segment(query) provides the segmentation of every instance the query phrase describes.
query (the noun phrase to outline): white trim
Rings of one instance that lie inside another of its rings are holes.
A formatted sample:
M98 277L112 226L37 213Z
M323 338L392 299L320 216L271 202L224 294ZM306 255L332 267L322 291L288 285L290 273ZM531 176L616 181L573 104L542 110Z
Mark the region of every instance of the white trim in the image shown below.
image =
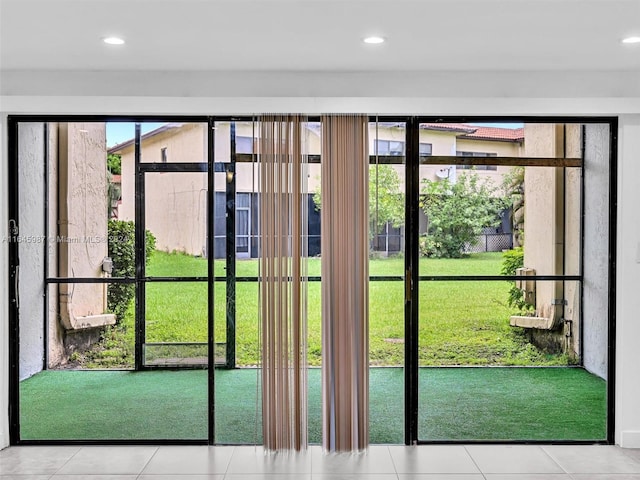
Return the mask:
M640 431L621 431L621 437L620 446L624 448L640 448Z
M312 115L330 112L335 113L366 113L372 115L413 115L515 116L584 115L588 116L632 114L640 113L640 97L578 98L431 98L419 97L401 98L379 97L184 97L71 96L1 96L2 113L19 114L57 114L154 115L250 115L264 112L285 113L295 112Z

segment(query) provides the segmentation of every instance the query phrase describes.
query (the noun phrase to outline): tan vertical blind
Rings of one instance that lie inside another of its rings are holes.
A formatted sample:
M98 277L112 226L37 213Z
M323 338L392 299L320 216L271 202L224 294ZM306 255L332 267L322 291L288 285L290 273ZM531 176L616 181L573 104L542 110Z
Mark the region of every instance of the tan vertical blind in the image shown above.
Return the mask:
M260 134L258 156L261 195L260 200L260 228L261 244L260 273L263 431L264 447L270 450L299 450L307 447L307 392L306 333L307 291L306 287L307 229L307 176L304 151L304 134L305 118L298 116L260 116L259 121Z
M326 451L350 451L366 449L369 441L368 420L368 209L368 120L366 116L322 116L322 206L321 210L322 244L322 351L323 445Z

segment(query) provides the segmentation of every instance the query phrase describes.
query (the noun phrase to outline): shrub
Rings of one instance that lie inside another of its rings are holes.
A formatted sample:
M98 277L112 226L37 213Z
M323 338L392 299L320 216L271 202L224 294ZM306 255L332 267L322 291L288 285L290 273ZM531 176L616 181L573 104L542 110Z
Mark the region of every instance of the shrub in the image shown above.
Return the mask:
M511 276L516 275L516 269L524 267L524 251L523 247L516 247L516 248L509 250L504 251L502 256L503 258L501 268L501 275L507 275Z
M370 240L376 235L382 232L387 224L395 228L401 227L404 223L404 197L401 186L401 179L397 172L392 165L386 165L371 165L369 171L369 225L370 229L369 236ZM322 197L320 187L320 182L313 196L313 200L317 211L321 211Z
M522 246L503 252L503 257L501 269L501 274L511 276L516 275L516 270L524 266L524 250ZM515 282L510 281L511 286L510 287L507 298L507 304L511 307L515 307L522 313L529 313L534 306L527 302L521 289L517 287Z
M108 220L108 254L113 263L112 277L135 277L135 226L133 221ZM115 313L118 322L123 318L128 307L135 295L135 284L118 283L109 285L107 296L108 311ZM155 248L156 240L153 234L147 230L145 242L146 260L147 265Z
M487 178L481 180L477 173L459 175L455 182L445 179L434 181L423 179L421 192L420 205L428 219L428 234L434 240L424 240L428 257L459 258L463 256L465 245L474 245L485 227L496 227L500 221L499 213L506 205L505 199L497 196L497 188L493 186Z
M421 256L438 258L442 256L442 252L441 245L433 236L426 234L422 234L419 239L419 251Z

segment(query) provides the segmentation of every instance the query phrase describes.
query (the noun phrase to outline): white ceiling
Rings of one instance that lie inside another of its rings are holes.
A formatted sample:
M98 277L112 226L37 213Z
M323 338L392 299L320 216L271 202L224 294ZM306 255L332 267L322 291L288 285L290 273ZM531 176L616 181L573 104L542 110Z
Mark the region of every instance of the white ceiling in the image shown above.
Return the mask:
M634 34L640 36L640 0L341 0L0 0L0 66L1 70L234 71L323 71L327 72L408 71L595 71L640 71L640 45L620 45L621 38ZM384 35L389 41L381 46L364 45L360 39L371 34ZM119 35L126 39L126 46L115 47L102 44L101 37Z

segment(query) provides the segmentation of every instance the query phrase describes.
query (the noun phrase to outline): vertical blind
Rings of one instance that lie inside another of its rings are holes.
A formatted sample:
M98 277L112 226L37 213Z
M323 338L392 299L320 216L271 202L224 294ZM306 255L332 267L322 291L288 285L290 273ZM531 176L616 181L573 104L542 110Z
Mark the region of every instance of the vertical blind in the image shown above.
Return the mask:
M368 383L368 208L368 117L354 115L322 116L322 206L321 210L322 246L322 358L323 446L326 451L352 451L367 448L369 439L368 422Z
M261 195L260 204L260 229L261 243L260 276L262 367L263 446L269 450L300 450L307 446L307 397L306 325L307 297L306 285L307 233L307 176L304 151L305 118L300 116L266 116L259 117L260 133L258 156Z

